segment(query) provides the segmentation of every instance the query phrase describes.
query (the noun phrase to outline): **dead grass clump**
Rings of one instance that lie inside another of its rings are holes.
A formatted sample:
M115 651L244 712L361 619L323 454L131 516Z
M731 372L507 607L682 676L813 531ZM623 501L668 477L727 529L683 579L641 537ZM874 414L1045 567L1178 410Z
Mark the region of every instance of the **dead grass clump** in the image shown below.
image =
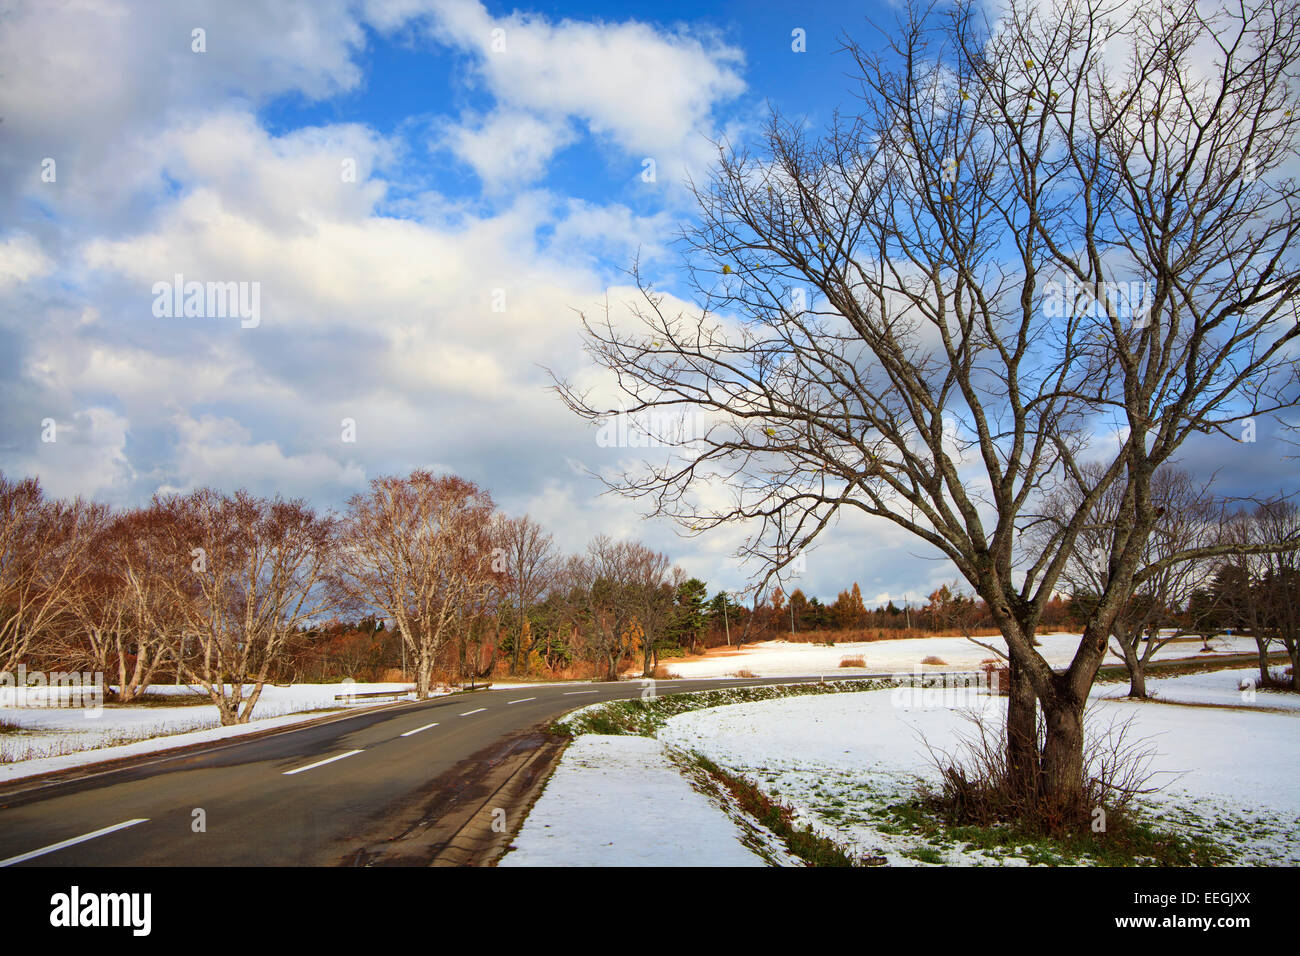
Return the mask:
M844 668L862 668L866 666L864 657L860 656L848 656L840 658L839 667Z
M947 662L937 656L931 655L924 658L921 663L924 665L941 666L947 666Z

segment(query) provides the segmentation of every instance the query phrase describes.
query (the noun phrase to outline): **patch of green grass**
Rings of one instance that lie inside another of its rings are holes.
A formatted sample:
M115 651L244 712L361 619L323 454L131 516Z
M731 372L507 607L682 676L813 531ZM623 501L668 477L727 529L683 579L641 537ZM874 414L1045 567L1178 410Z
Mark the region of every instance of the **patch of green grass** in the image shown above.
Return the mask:
M854 856L833 841L817 833L810 826L794 824L794 813L790 808L771 799L759 788L743 778L729 773L703 756L697 754L692 756L696 767L707 774L725 789L740 808L781 839L788 851L811 866L824 867L847 867L867 865L871 862Z
M1091 827L1050 837L1014 822L982 826L963 824L944 815L929 797L921 796L888 807L885 816L893 823L876 825L878 831L921 836L927 843L967 850L978 850L995 858L1020 857L1035 865L1072 865L1088 863L1104 866L1210 866L1231 863L1231 854L1221 843L1203 833L1177 834L1133 814L1118 820L1112 815L1106 832L1093 832Z
M795 684L721 689L608 702L593 706L559 720L552 725L552 732L574 736L585 734L655 736L671 717L691 711L726 705L819 694L872 691L891 688L897 685L886 680L856 680L825 683L808 682Z

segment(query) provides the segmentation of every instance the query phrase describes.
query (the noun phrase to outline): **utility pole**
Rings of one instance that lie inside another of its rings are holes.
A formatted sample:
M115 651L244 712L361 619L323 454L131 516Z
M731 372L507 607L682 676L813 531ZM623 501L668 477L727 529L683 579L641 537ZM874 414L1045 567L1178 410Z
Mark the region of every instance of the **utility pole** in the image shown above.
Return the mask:
M722 593L724 617L724 628L726 636L726 643L730 647L729 626L727 607L729 599L728 592L724 591Z

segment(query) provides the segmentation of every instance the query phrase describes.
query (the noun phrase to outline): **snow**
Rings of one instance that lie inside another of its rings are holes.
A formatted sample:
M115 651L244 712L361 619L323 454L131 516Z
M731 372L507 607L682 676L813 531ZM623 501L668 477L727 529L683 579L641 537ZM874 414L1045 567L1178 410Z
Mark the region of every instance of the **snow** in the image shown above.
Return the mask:
M349 703L335 700L336 695L391 691L395 698L408 695L413 685L389 683L332 683L326 684L266 685L248 724L222 728L215 704L171 706L111 705L90 708L0 707L0 720L8 729L0 735L0 782L42 773L237 736L242 734L283 726L358 707L375 706L392 701L382 698L362 698ZM150 686L150 695L195 694L196 689L170 684Z
M655 739L630 736L583 735L572 742L507 853L500 861L500 866L763 866L764 860L742 844L743 832L726 812L689 784Z
M1258 688L1260 672L1256 667L1166 677L1148 676L1146 683L1148 694L1163 702L1202 703L1249 708L1300 710L1300 694L1267 689ZM1129 684L1126 679L1119 683L1100 686L1094 692L1100 695L1113 698L1126 696ZM1284 667L1269 668L1275 676L1282 679Z
M882 832L877 826L882 809L914 794L918 781L938 782L926 744L941 751L954 751L960 734L971 730L960 709L929 705L899 689L870 692L796 697L689 712L671 718L658 736L662 742L683 752L695 751L760 785L770 796L795 808L796 818L862 855L883 856L891 864L916 864L908 854L920 845L914 835ZM1099 699L1087 715L1098 726L1132 716L1135 732L1155 746L1157 754L1152 765L1166 789L1145 799L1151 812L1185 828L1204 827L1209 834L1236 844L1239 864L1300 864L1300 775L1294 767L1294 749L1299 715ZM946 864L1025 863L1023 858L993 858L981 850L938 848L938 857ZM1002 698L986 698L964 712L983 711L991 721L1001 721L1005 706Z
M733 676L743 668L758 677L811 676L906 672L925 668L973 669L994 655L990 650L962 637L932 637L895 640L841 643L831 646L775 640L748 645L737 652L714 654L708 656L664 659L664 666L679 677L689 679ZM1250 638L1219 636L1212 640L1213 654L1198 654L1202 645L1199 639L1182 640L1165 645L1154 654L1156 661L1188 656L1203 660L1227 653L1255 653L1256 643ZM1081 634L1062 632L1040 635L1040 651L1053 667L1068 666L1081 640ZM865 667L841 668L839 662L846 657L862 657ZM1005 644L1001 637L981 637L982 642L1005 652ZM938 657L944 665L922 665L926 657Z

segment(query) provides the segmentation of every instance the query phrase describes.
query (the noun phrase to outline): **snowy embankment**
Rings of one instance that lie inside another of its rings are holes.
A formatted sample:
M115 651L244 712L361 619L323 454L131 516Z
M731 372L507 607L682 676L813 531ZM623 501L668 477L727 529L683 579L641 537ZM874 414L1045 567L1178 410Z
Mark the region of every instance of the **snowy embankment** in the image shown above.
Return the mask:
M700 753L734 774L744 776L796 811L797 818L860 856L884 856L890 864L913 864L920 860L949 864L1028 863L1017 854L955 846L932 846L889 822L888 807L915 795L918 782L938 783L928 747L951 753L971 727L958 708L923 705L905 692L887 690L864 693L809 696L720 707L673 716L659 733L660 741L677 750ZM1235 709L1096 699L1087 719L1097 728L1132 717L1132 733L1155 746L1152 768L1164 790L1142 799L1151 816L1184 833L1203 833L1232 848L1240 865L1300 865L1300 775L1295 764L1299 713L1251 712L1238 693ZM1207 676L1161 680L1165 694L1196 693ZM1006 704L999 698L985 698L977 705L993 723L1001 719Z
M372 706L408 695L412 684L375 683L266 685L249 723L222 728L215 704L192 704L170 706L157 702L157 696L194 695L195 689L182 685L154 685L148 690L153 702L139 705L116 705L109 703L93 708L39 707L0 707L0 782L64 769L229 738L290 725L362 706ZM391 692L394 698L361 699L351 702L335 700L337 695Z
M569 746L500 866L763 866L765 860L744 845L745 833L719 805L691 786L656 739L632 736L581 735Z
M839 643L831 646L783 641L769 641L748 645L737 651L711 652L708 656L664 659L664 667L677 677L691 679L733 676L742 669L757 677L818 676L848 676L865 673L893 673L927 669L974 669L995 655L987 648L961 637L933 637L865 642ZM1202 641L1193 638L1181 639L1157 650L1155 660L1190 657L1206 661L1229 653L1255 653L1256 643L1250 638L1220 636L1211 640L1212 653L1201 653ZM1053 667L1068 666L1082 635L1064 632L1040 635L1040 651ZM982 637L977 640L1005 652L1005 644L1000 637ZM845 658L861 658L864 666L840 667ZM943 664L922 664L928 658L938 658Z

